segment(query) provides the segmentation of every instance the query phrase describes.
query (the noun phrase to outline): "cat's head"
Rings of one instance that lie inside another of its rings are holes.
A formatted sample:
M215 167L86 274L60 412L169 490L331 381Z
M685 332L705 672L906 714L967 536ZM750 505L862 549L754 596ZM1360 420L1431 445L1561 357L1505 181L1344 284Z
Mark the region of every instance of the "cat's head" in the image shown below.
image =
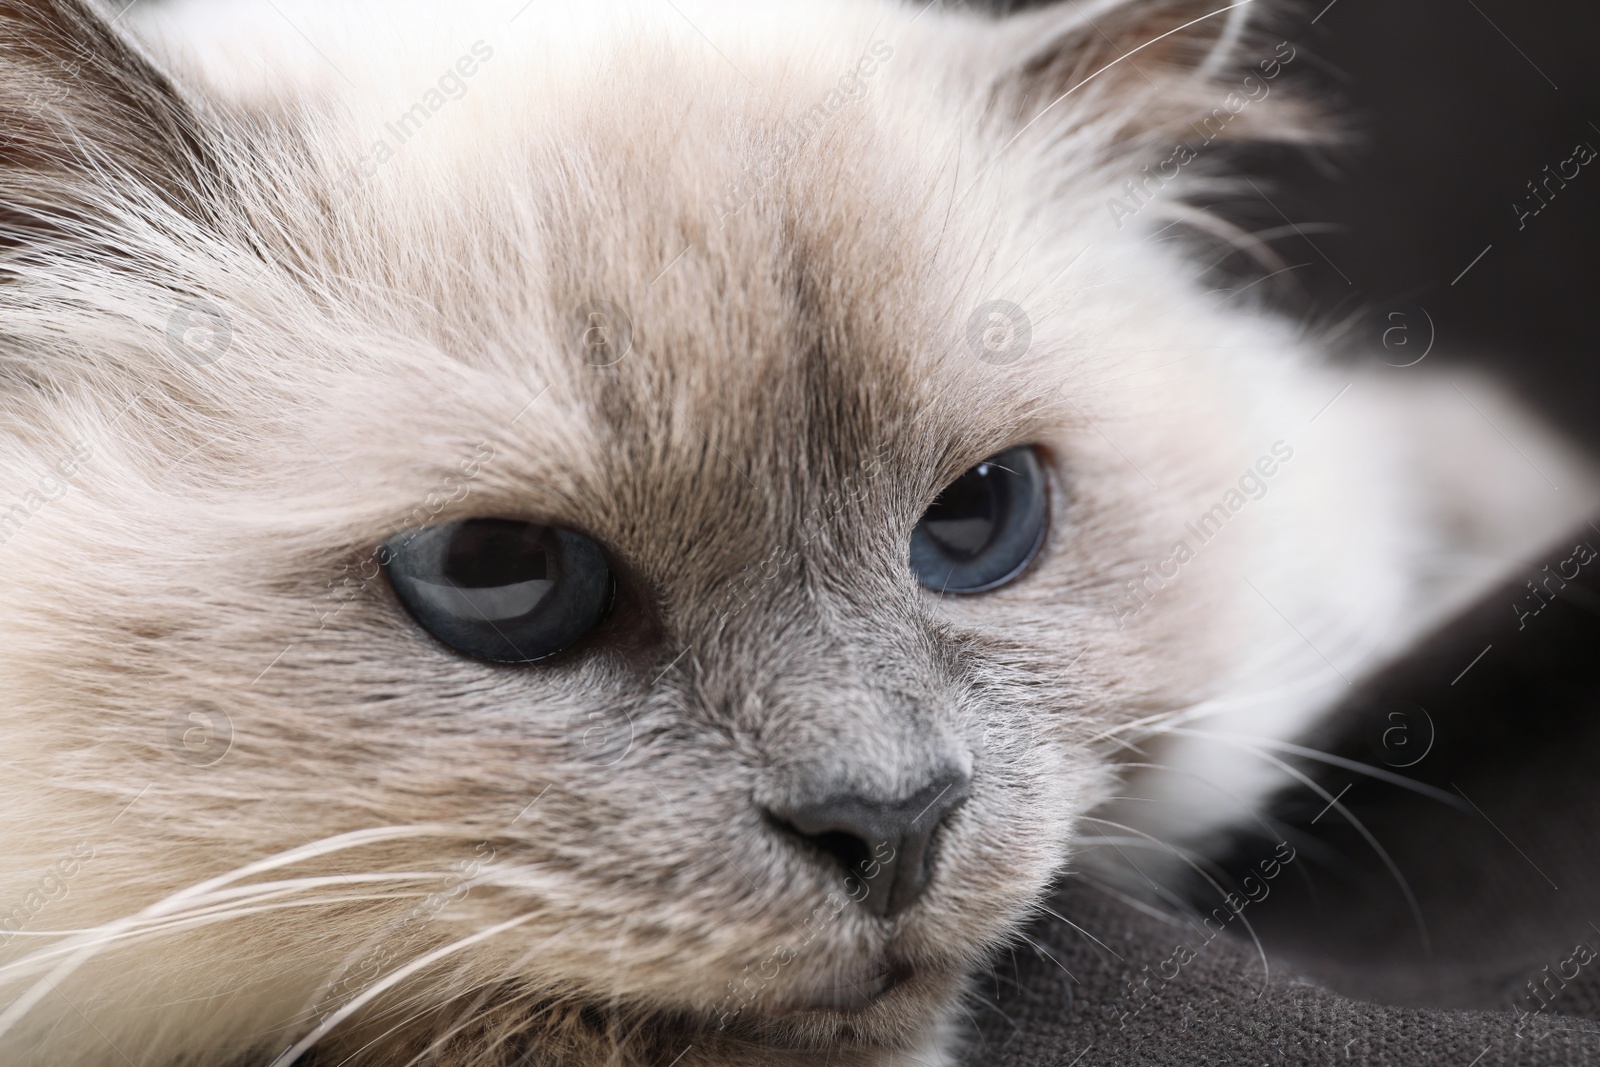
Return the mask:
M0 728L7 756L4 904L70 854L64 892L33 893L1 952L14 961L0 1048L65 1047L47 977L123 1050L378 1041L459 1038L497 1018L513 1048L602 1048L690 1064L749 1042L799 1048L892 1046L945 1013L970 969L1008 936L1070 854L1076 821L1106 789L1105 728L1200 698L1230 667L1238 591L1200 573L1131 589L1205 508L1241 480L1294 358L1287 334L1207 298L1148 234L1220 138L1293 134L1274 81L1293 51L1243 32L1245 5L1097 2L1000 19L877 3L710 10L661 4L609 20L508 3L426 34L356 29L341 45L304 26L318 53L267 78L216 44L181 92L105 19L60 0L0 4L0 401L6 413ZM75 1063L110 1055L84 1030ZM66 949L40 931L85 929Z

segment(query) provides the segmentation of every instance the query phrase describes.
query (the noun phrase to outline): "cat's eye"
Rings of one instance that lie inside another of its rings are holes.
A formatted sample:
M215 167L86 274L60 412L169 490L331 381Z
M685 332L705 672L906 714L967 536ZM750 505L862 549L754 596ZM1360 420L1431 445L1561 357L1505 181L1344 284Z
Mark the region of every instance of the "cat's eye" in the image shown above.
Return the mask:
M993 589L1014 579L1025 569L1043 543L1048 521L1048 495L1045 473L1033 446L1021 446L993 456L972 468L941 492L913 530L910 545L910 567L921 584L936 592L975 593Z
M481 518L452 522L397 536L384 545L384 565L398 598L419 624L441 642L465 654L496 662L523 663L544 659L583 637L605 619L614 595L614 579L600 546L582 534L535 523L503 519Z

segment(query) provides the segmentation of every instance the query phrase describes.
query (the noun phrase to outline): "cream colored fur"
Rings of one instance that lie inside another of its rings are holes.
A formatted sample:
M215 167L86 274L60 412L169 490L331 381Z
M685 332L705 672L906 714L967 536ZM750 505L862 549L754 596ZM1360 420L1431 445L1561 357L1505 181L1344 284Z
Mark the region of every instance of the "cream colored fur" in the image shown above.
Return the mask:
M1311 339L1234 293L1210 291L1161 228L1183 211L1174 190L1119 229L1105 203L1277 43L1209 5L1098 0L1006 20L879 1L332 6L278 3L136 8L107 32L62 3L0 3L0 98L13 137L0 152L0 436L5 496L27 511L0 549L1 904L27 913L0 951L0 1061L16 1065L287 1064L304 1049L328 1064L945 1064L961 1054L962 991L1074 854L1078 820L1119 788L1149 795L1142 827L1187 838L1239 817L1240 807L1181 774L1116 779L1124 742L1142 741L1246 805L1275 783L1260 761L1161 730L1170 723L1289 738L1414 632L1593 502L1580 468L1482 385L1458 382L1562 490L1552 495L1441 380L1325 368ZM604 641L552 665L510 669L457 656L418 631L369 561L395 528L477 515L544 518L600 539L629 575ZM973 797L944 829L929 895L891 923L836 902L838 873L775 833L758 813L818 768L893 794L943 758L972 772ZM906 569L908 531L941 488L983 457L1024 442L1045 448L1054 480L1053 525L1045 552L1021 581L985 596L935 598ZM1293 455L1137 615L1120 612L1129 586L1280 441ZM915 966L913 980L857 1014L797 1009L890 952ZM996 364L969 343L969 318L993 299L1021 307L1033 336L1025 356ZM632 347L601 368L578 342L594 300L625 311ZM1240 114L1238 137L1304 138L1305 115L1276 97ZM421 101L428 113L402 145L385 129ZM474 67L431 108L427 97L465 55ZM1217 181L1215 160L1200 159L1181 180Z

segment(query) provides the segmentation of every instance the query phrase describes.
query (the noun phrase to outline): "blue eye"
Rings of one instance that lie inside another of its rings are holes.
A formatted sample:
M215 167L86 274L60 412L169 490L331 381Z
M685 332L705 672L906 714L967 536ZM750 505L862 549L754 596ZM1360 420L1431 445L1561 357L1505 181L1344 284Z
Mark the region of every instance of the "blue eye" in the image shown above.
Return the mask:
M937 592L972 593L990 590L1009 582L1024 570L1042 544L1048 524L1048 495L1044 471L1033 446L1021 446L993 456L966 472L940 494L913 530L910 545L910 567L923 586Z
M403 605L423 628L446 645L468 655L497 662L524 663L544 659L584 636L604 619L613 599L614 579L600 546L581 534L529 522L499 519L468 519L397 536L385 544L382 558L391 583Z

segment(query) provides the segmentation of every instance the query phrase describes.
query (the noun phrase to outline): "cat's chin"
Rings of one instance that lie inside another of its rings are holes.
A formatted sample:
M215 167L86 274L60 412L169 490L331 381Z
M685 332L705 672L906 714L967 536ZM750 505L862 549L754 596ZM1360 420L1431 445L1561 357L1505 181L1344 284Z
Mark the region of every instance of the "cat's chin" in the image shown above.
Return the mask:
M465 1027L439 1064L463 1067L519 1062L514 1051L507 1059L495 1051L566 1049L569 1055L558 1062L577 1064L618 1062L617 1034L626 1034L630 1051L650 1062L677 1063L678 1067L757 1065L764 1067L883 1067L890 1064L923 1065L946 1064L956 1006L967 982L962 970L901 968L863 977L849 995L823 983L729 1016L665 1005L652 1006L563 998L539 1001L516 997L517 1006L483 1011L479 1028ZM317 1060L374 1066L409 1062L425 1048L438 1048L433 1035L396 1032L391 1022L369 1028L359 1025L317 1050ZM552 1062L532 1057L530 1063Z
M796 1000L790 1011L794 1014L839 1013L854 1014L866 1011L915 979L916 971L912 964L893 955L885 955L857 972Z
M765 1047L797 1052L835 1050L842 1048L900 1050L911 1048L952 1010L964 987L965 971L950 968L916 967L904 961L887 957L862 970L861 977L794 991L777 1003L748 1008L733 1019L712 1024L717 1033Z

